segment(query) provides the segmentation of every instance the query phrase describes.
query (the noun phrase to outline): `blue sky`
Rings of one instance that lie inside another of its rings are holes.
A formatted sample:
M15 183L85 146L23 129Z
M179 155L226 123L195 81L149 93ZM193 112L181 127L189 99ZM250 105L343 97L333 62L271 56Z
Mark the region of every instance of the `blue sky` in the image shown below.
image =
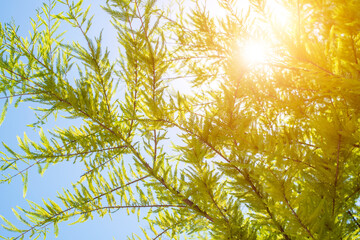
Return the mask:
M141 233L139 226L147 228L146 222L138 223L136 216L127 216L125 210L121 210L112 216L112 222L109 217L101 218L95 218L84 223L69 226L65 223L61 224L58 239L65 240L80 239L94 240L121 239L126 239L126 236L134 232ZM38 175L36 169L29 171L29 185L26 199L39 203L41 199L54 198L62 189L71 187L71 183L77 181L82 173L81 170L82 166L74 166L71 161L52 166L47 170L43 176ZM26 125L34 122L35 118L28 104L20 104L19 108L10 107L2 126L0 126L0 142L4 142L16 150L17 142L16 136L22 136L25 131L29 137L34 140L38 139L38 134ZM42 6L42 1L38 0L0 0L0 22L8 22L13 19L16 25L20 26L20 33L26 36L30 27L29 21L30 17L35 17L36 9ZM16 220L11 210L17 206L25 208L28 206L26 202L22 197L22 189L21 178L14 178L12 184L0 184L0 214L16 223ZM93 29L95 33L100 31L107 24L109 19L97 5L95 0L86 0L84 4L92 4L92 11L95 15ZM108 29L104 29L104 44L111 47L111 43L115 42L115 33ZM65 126L69 124L61 119L57 121L48 123L46 128L52 128L55 126ZM9 237L14 235L0 228L0 236ZM51 231L47 239L56 239ZM0 100L0 110L4 101ZM117 54L117 50L113 50L114 53Z

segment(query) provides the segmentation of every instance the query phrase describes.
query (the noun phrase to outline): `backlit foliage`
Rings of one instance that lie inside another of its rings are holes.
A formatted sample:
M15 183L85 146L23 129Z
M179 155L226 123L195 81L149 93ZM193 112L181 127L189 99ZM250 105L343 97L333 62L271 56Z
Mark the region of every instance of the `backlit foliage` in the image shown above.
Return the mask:
M145 219L150 227L140 236L128 236L132 239L179 239L182 234L193 239L327 239L359 239L360 153L360 33L360 1L326 0L320 1L294 0L277 2L290 17L281 25L271 4L261 0L251 0L248 7L240 7L236 0L219 0L214 9L215 0L202 1L108 0L102 7L113 19L103 27L113 27L118 34L112 43L119 45L118 59L109 59L109 52L102 43L102 34L89 35L92 19L83 1L53 0L44 5L32 22L32 30L27 38L20 37L14 24L0 24L0 89L4 103L1 122L11 101L17 99L15 105L38 103L38 121L31 126L40 133L40 142L30 140L26 135L18 140L21 151L15 152L4 143L7 152L1 155L2 183L8 183L15 177L22 176L26 195L28 173L35 167L42 173L51 165L64 161L83 164L86 169L77 183L60 193L57 198L39 203L29 203L29 207L14 211L20 222L12 224L4 218L4 228L17 233L12 239L32 239L44 235L49 227L58 235L58 222L82 222L96 215L103 216L124 208L130 213L144 211L149 213ZM261 63L253 62L242 55L249 41L267 42L267 61ZM82 124L43 132L41 126L58 113L72 119L82 119ZM82 36L82 44L63 37L58 28L63 25L77 30ZM192 92L186 95L173 89L174 81L192 83Z

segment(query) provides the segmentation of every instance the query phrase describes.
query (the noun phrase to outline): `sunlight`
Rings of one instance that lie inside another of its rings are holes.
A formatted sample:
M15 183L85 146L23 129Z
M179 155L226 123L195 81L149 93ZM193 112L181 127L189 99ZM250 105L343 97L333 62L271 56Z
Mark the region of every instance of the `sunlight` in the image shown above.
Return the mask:
M274 52L271 51L273 42L272 36L266 36L265 32L271 27L280 28L285 28L289 26L291 22L291 16L289 11L284 5L288 5L287 1L277 0L268 0L264 1L263 10L261 10L256 5L251 3L251 1L241 0L243 1L235 1L235 12L239 13L250 8L251 12L256 13L260 16L264 14L269 17L267 22L260 18L252 24L256 24L253 29L257 29L257 32L249 34L254 35L246 40L239 41L238 45L240 52L240 59L250 65L256 65L268 63ZM208 10L212 13L212 15L218 18L222 18L231 13L224 10L216 0L203 0L206 2ZM259 39L267 39L266 41Z
M282 5L277 1L275 0L268 0L267 3L267 7L271 13L273 21L278 26L284 27L285 25L289 24L291 16L290 15L289 11Z
M284 26L288 24L291 17L289 12L283 5L280 0L266 0L265 3L265 9L267 13L271 14L272 21L276 24L282 26ZM227 11L222 7L221 6L217 0L205 0L207 10L209 10L212 15L213 16L217 18L224 18L229 12ZM251 5L250 1L244 0L240 0L242 1L235 1L234 4L234 12L238 13L242 10L246 11L249 7L253 10L257 9Z
M245 17L248 10L255 16L253 20L256 21L249 20L249 24L251 24L251 31L244 35L239 34L239 39L235 40L233 57L239 66L243 64L247 67L267 71L267 65L276 58L276 53L274 49L275 36L269 34L273 28L287 28L291 23L291 15L288 9L290 4L283 0L264 0L262 6L264 7L263 11L258 8L254 2L247 0L238 0L233 2L233 9L226 11L221 5L222 0L199 0L200 6L203 6L210 14L210 16L219 19L224 19L229 15L237 13L240 18ZM193 87L191 83L191 77L186 77L172 80L169 89L172 95L173 94L179 93L187 95L192 95L198 92L199 89ZM202 86L203 88L216 89L213 85L209 86ZM216 19L215 24L220 27ZM219 83L214 82L215 85Z
M171 85L169 85L169 89L168 89L171 95L175 96L179 93L183 95L192 95L194 90L193 88L192 88L190 76L189 78L181 78L175 79L171 81Z
M242 57L244 61L251 65L254 64L258 64L265 63L267 60L269 49L269 48L266 43L261 41L255 40L248 40L250 41L246 42L243 48Z
M213 16L220 19L226 17L226 16L229 12L227 11L222 7L221 6L217 0L207 0L206 3L207 8ZM239 10L246 10L250 5L248 1L243 0L241 1L236 1L235 4L235 12Z

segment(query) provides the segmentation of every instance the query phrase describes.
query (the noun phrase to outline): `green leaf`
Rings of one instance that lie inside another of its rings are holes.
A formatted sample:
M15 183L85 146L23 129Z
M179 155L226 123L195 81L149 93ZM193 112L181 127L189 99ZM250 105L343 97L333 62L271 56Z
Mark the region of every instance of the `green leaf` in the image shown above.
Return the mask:
M6 99L6 100L3 107L0 118L0 127L3 122L5 118L5 114L6 115L9 103L8 99Z
M54 222L54 232L56 239L58 236L59 232L58 223L56 222Z
M25 198L27 193L28 185L28 171L24 171L26 172L22 175L23 187L23 198Z
M0 217L7 225L7 226L2 225L4 228L10 231L14 232L18 232L20 233L24 231L22 230L21 230L16 227L9 221L4 217L1 214Z

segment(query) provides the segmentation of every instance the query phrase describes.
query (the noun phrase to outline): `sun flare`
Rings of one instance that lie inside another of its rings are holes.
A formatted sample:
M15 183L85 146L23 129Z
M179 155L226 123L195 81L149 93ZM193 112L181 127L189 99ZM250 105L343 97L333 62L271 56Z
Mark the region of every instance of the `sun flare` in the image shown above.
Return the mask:
M282 5L278 2L274 0L271 0L267 2L267 7L269 10L271 14L273 23L275 24L279 27L284 27L289 24L291 20L291 16L289 11Z
M268 57L269 47L263 42L255 40L250 40L244 44L242 55L243 60L245 61L249 64L259 64L264 63L266 62Z
M274 52L271 50L275 36L269 35L269 29L274 28L287 28L291 23L291 16L288 5L286 1L278 0L267 0L263 1L264 13L268 18L266 22L260 17L252 23L252 29L258 29L254 32L250 32L250 38L245 41L243 37L239 42L237 46L240 53L238 56L242 62L244 62L248 65L259 65L267 63L273 58ZM246 14L248 11L257 16L260 14L256 4L252 4L250 0L234 1L233 6L234 11L226 10L221 6L220 1L212 0L204 0L207 4L207 8L213 16L219 19L224 19L229 15L227 14L239 13L239 16ZM266 41L261 39L268 39Z

